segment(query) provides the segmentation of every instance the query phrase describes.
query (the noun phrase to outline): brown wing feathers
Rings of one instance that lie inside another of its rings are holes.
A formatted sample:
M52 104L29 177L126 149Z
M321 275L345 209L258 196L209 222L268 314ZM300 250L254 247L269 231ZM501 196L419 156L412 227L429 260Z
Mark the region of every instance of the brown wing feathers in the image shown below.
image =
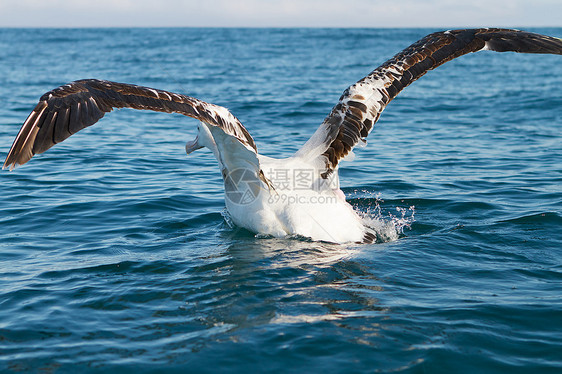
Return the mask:
M348 154L356 144L368 135L384 108L399 92L428 71L437 67L444 63L462 55L484 49L500 52L511 51L523 53L537 53L562 54L562 39L555 38L532 33L505 29L474 29L470 30L458 30L434 33L423 38L396 55L354 85L346 90L323 124L327 129L327 141L329 145L323 155L326 159L326 168L325 177L334 170L340 160Z
M367 136L387 104L403 89L430 70L446 62L462 55L484 49L501 52L510 51L525 53L539 53L562 54L562 40L537 34L507 29L473 29L441 32L430 34L402 51L346 90L321 126L322 143L327 145L320 151L326 162L324 177L336 168L339 161L350 152L355 145ZM128 108L180 113L219 127L228 134L234 136L245 145L257 151L256 145L247 131L235 117L223 108L212 105L191 97L145 87L99 80L80 80L57 88L45 94L24 123L13 144L4 164L11 169L18 164L24 164L35 154L43 152L80 130L95 123L114 108Z
M188 96L134 85L91 79L76 81L57 88L43 95L35 108L24 123L12 146L4 164L4 168L24 164L35 154L41 153L75 133L95 123L115 108L127 108L179 113L219 127L228 134L234 136L244 144L257 151L255 143L247 131L234 116L224 109Z

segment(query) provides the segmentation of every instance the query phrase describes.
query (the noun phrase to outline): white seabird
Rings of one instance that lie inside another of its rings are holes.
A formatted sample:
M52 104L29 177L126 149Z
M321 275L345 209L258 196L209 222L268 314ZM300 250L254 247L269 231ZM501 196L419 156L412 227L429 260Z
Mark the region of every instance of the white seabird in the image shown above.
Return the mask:
M508 29L466 29L433 33L414 43L344 91L337 104L312 136L293 156L286 159L274 159L259 154L253 139L239 120L226 109L185 95L134 85L92 79L80 80L64 85L44 94L21 128L7 156L3 168L13 169L84 128L92 125L115 108L128 108L179 113L200 120L197 137L186 145L187 154L206 146L214 153L224 180L227 210L234 223L255 233L282 237L298 235L317 240L339 243L373 241L374 235L348 203L339 187L338 162L350 154L355 145L364 142L386 105L404 88L427 72L456 57L481 50L504 52L562 54L562 40L538 34Z

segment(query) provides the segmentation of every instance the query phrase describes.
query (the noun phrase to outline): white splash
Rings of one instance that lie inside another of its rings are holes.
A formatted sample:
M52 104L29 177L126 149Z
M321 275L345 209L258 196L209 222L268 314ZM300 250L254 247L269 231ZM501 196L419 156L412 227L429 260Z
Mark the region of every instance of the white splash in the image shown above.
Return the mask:
M415 206L403 207L396 207L396 214L389 212L385 213L381 207L382 200L379 194L375 194L365 191L369 198L374 200L374 206L369 206L366 211L355 208L362 218L364 225L370 229L377 238L377 242L387 242L394 241L404 234L404 229L407 228L409 229L415 220Z

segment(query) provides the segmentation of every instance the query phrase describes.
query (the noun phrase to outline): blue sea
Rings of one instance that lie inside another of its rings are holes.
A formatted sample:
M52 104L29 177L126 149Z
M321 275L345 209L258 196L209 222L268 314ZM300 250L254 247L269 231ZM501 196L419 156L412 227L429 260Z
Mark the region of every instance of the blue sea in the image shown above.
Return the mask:
M367 245L343 245L259 236L232 226L225 211L221 174L211 153L203 149L186 156L183 145L195 137L196 121L184 116L122 109L109 114L96 124L11 172L0 172L0 373L159 373L561 373L562 365L562 56L482 52L458 58L431 72L403 91L386 109L364 148L356 149L356 160L340 164L341 186L353 207L380 229L380 242ZM4 159L21 125L44 92L76 79L95 78L138 84L190 95L229 108L251 132L261 153L275 157L290 156L308 139L337 101L343 90L404 48L435 29L129 29L0 29L0 158ZM561 27L530 30L562 38Z

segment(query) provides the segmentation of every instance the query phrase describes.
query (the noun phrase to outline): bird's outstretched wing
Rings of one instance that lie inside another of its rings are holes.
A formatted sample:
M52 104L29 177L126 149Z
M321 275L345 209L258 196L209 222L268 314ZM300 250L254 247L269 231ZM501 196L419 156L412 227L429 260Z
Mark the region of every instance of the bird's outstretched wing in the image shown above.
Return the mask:
M365 140L387 104L403 89L429 71L455 58L471 52L482 50L490 50L500 52L510 51L524 53L562 54L562 39L522 31L506 29L465 29L432 33L408 47L373 71L367 76L345 90L339 101L315 133L295 155L309 160L317 160L323 163L323 177L326 178L337 166L340 160L344 157L360 142Z
M140 86L93 79L87 79L66 84L44 94L35 108L23 124L8 154L3 167L12 169L27 162L36 154L41 153L79 131L94 124L114 108L127 108L178 113L195 118L212 126L219 128L227 135L236 139L248 149L257 153L257 148L251 136L238 119L225 108L204 102L195 98L170 92Z

